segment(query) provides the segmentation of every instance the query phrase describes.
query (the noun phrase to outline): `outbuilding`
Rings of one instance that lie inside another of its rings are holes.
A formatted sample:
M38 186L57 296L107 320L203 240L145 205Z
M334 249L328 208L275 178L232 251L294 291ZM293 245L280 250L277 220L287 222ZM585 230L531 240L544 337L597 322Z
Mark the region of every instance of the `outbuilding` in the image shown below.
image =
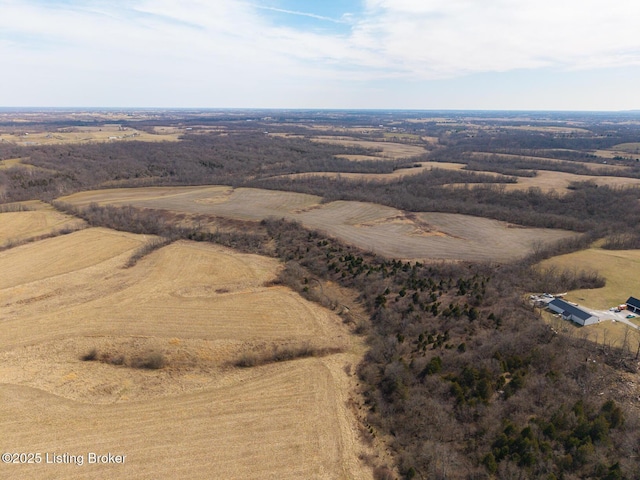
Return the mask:
M594 324L598 322L598 317L584 310L561 299L556 298L548 304L550 310L560 314L563 319L572 321L584 326Z
M626 302L627 309L633 312L633 313L637 313L640 312L640 300L634 297L629 297L629 298Z

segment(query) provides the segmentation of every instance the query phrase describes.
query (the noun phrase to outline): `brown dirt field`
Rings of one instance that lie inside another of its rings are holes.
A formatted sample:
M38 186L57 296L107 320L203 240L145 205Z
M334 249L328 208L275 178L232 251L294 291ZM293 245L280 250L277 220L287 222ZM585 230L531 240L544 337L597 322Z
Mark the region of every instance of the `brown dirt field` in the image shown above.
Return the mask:
M0 476L13 479L50 478L371 478L371 471L358 458L364 447L359 444L358 428L352 408L355 379L346 366L359 363L364 346L347 332L340 318L281 286L264 286L275 277L281 265L273 259L243 254L209 244L179 241L152 253L127 270L122 268L132 250L150 237L94 228L0 252L0 270L4 273L0 287L0 303L3 313L3 334L0 338L0 425L3 433L0 448L4 452L33 452L82 455L92 452L128 455L124 465L0 465ZM229 365L243 352L302 343L314 346L342 346L345 353L241 369ZM142 370L79 359L94 347L103 352L133 356L152 351L163 353L169 365L159 370Z
M272 216L300 221L303 225L323 231L344 241L388 257L417 260L432 259L506 261L525 255L536 241L554 241L574 234L565 231L544 229L512 228L507 223L462 215L425 213L410 216L396 209L370 203L337 201L322 205L319 197L288 192L240 188L230 191L228 187L215 186L186 190L175 186L173 197L167 189L161 189L162 195L155 193L155 189L149 188L83 192L60 199L78 205L85 205L93 201L105 204L130 204L143 208L156 208L188 213L203 213L245 220L259 220ZM136 193L140 193L140 200L135 200ZM221 195L227 198L220 202Z
M329 143L348 146L354 146L381 150L378 156L396 159L416 156L423 154L427 151L424 147L393 142L360 140L352 137L342 137L318 136L310 139L313 141L324 143Z
M3 227L0 231L0 246L9 241L15 241L19 242L31 238L54 233L64 228L77 229L85 223L76 218L58 212L51 207L45 204L38 204L38 210L33 211L11 212L0 213L0 223Z

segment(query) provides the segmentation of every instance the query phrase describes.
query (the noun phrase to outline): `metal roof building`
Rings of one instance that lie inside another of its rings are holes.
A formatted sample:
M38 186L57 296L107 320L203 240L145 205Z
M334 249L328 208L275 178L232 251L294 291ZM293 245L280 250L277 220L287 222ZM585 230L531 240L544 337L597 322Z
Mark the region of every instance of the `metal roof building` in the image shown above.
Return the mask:
M570 320L584 326L593 324L598 322L598 317L580 308L560 299L555 299L548 303L549 309L560 314L564 320Z
M633 312L636 313L640 312L640 300L634 297L628 297L630 298L626 301L627 309Z

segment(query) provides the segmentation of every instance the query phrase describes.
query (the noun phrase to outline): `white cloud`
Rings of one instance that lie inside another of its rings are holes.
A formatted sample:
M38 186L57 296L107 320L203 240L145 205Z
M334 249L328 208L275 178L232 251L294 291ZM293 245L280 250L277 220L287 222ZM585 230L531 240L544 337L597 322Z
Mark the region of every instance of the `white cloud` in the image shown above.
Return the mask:
M354 36L359 44L375 50L385 57L388 64L400 67L407 76L435 78L487 71L503 71L520 68L534 68L545 66L568 68L592 68L599 65L608 66L636 65L640 63L640 38L635 34L637 21L640 16L640 3L633 0L487 0L480 1L458 0L367 0L367 15L358 26Z
M107 94L110 102L125 101L131 104L198 104L213 104L219 106L249 105L260 98L314 98L317 91L329 96L332 89L341 100L358 91L360 98L367 82L392 81L426 81L486 72L503 72L544 67L559 70L610 68L640 64L640 38L635 27L640 14L640 1L625 0L365 0L365 11L335 19L350 25L350 30L337 33L300 30L290 25L275 25L265 17L263 8L242 0L84 0L70 1L0 0L0 55L4 71L12 71L0 77L0 91L55 91L73 103L81 89L94 88ZM296 15L320 17L304 10L303 3ZM9 103L6 96L0 93L0 105ZM114 82L129 88L114 91Z

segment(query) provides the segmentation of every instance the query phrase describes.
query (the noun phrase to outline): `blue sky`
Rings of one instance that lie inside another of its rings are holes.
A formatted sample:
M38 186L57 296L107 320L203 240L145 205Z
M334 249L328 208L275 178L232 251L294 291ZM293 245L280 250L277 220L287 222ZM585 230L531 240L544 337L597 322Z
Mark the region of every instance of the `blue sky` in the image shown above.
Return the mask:
M633 0L306 0L0 0L0 106L287 108L506 109L559 110L640 110L640 37L637 33L640 2Z

